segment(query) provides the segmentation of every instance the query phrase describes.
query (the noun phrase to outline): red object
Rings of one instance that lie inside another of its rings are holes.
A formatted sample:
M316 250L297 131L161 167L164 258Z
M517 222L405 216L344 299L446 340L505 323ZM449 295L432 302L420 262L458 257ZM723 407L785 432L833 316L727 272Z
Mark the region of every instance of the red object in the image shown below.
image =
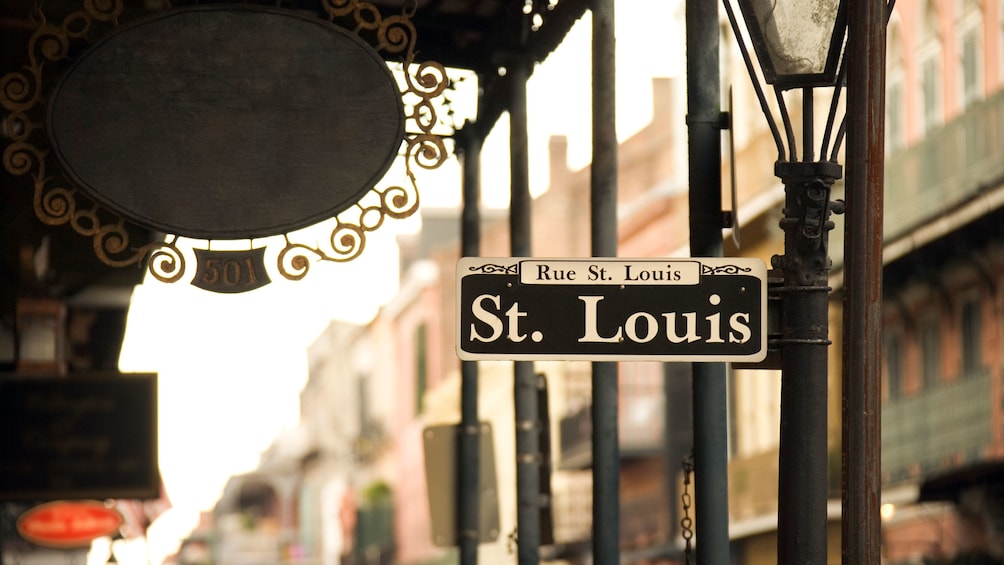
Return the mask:
M62 548L88 546L95 538L113 535L122 525L123 519L120 513L115 509L97 501L58 501L44 504L31 508L20 516L17 521L17 529L20 535L27 540L38 545Z

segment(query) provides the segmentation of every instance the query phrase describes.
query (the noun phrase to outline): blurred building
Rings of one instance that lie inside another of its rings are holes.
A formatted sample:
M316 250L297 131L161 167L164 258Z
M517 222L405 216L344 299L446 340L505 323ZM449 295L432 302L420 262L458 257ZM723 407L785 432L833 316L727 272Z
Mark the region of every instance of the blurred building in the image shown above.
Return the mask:
M994 0L919 0L897 4L889 25L887 74L883 406L883 558L890 564L949 561L964 555L1000 557L1004 549L1004 386L1002 382L1004 234L1004 5ZM290 490L276 486L281 467L274 467L271 490L287 509L274 512L276 528L303 563L422 564L454 562L457 553L435 543L422 440L427 426L459 421L459 366L454 349L459 217L457 211L423 210L421 232L402 242L401 292L366 326L333 325L310 349L311 376L301 398L303 440ZM684 515L682 461L692 446L689 364L620 362L621 550L624 563L682 562L680 520ZM653 123L622 143L619 151L619 256L686 256L688 224L683 81L654 80ZM735 369L729 377L729 510L733 560L742 564L776 563L780 373L765 369ZM547 381L551 441L553 542L543 548L543 557L586 564L591 548L590 364L539 362L534 367ZM782 252L781 210L784 190L771 169L777 154L727 30L722 81L734 88L733 128L741 247L728 238L725 253L765 259ZM589 256L589 169L570 171L564 138L551 138L549 187L532 205L534 256ZM511 562L515 527L513 387L511 363L480 362L479 413L493 428L500 521L496 541L480 545L480 559L486 563ZM840 447L843 221L831 235L831 286L828 424L829 476L829 563L840 563ZM481 255L509 256L507 217L485 211Z
M420 433L426 424L459 422L459 365L455 352L456 262L459 257L457 212L424 211L422 230L414 242L401 242L405 276L402 294L377 317L393 320L399 341L396 393L400 398L395 441L401 473L395 487L395 515L399 563L427 563L451 558L452 552L436 547L430 534ZM665 414L673 413L672 438L689 438L689 377L679 366L668 369L660 363L621 363L622 545L628 562L678 556L676 507L678 476L690 440L675 441L672 462L665 464ZM620 235L622 256L669 256L685 245L687 207L682 150L682 126L674 117L683 113L682 83L660 78L653 82L654 106L651 124L620 144ZM537 362L534 367L547 383L551 436L553 542L543 549L545 557L585 562L591 549L590 363ZM533 251L534 256L589 256L589 168L571 172L567 165L567 140L555 136L550 143L550 184L532 205ZM480 362L479 380L480 414L493 428L500 515L498 541L481 545L481 559L491 563L510 560L516 512L512 363ZM506 217L488 217L482 230L482 256L509 256L508 225ZM663 400L664 375L669 373L668 385L678 393L668 411Z
M885 556L891 564L911 563L920 558L945 559L960 555L1004 555L1004 396L1002 381L1004 321L1002 307L1004 192L1004 6L999 1L935 1L906 2L896 7L888 32L886 140L887 145L884 271L884 356L882 416Z
M883 558L891 564L952 562L963 558L999 563L1002 553L1004 486L1004 399L1001 383L1002 319L1000 281L1004 272L1001 251L1004 180L1004 7L1000 2L971 0L922 0L896 3L888 29L885 192L883 412L882 416ZM733 554L742 563L775 563L779 378L776 373L736 371L733 377L730 482L730 507ZM735 87L736 110L733 117L740 194L776 195L762 219L744 217L742 253L764 256L780 252L780 185L765 164L777 159L763 117L755 110L749 80L736 51L730 52L724 74ZM839 519L842 238L844 224L838 217L829 248L834 262L831 280L829 423L830 491L829 563L840 563Z

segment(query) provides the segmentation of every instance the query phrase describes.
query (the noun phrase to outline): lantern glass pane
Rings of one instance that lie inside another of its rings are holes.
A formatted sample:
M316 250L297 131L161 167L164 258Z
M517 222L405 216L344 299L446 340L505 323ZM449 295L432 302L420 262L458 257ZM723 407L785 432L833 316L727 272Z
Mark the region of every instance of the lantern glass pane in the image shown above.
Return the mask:
M836 21L840 0L751 0L751 5L775 72L777 76L818 74L824 72Z

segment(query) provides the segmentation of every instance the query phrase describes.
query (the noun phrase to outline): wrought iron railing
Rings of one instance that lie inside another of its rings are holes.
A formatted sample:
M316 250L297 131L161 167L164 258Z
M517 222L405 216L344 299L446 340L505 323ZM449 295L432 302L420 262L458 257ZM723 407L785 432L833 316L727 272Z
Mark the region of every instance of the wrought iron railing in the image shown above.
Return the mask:
M942 212L975 196L988 187L1004 182L1004 89L971 106L959 117L932 131L920 143L889 156L885 165L885 201L891 204L886 206L884 229L886 238L895 238L928 221Z
M588 471L564 472L554 476L552 485L554 532L554 541L558 544L569 544L590 539L592 522L592 474Z
M564 469L577 469L588 468L591 463L591 443L592 427L590 407L587 406L561 418L559 423L560 445L560 451L559 468Z
M886 484L894 484L973 461L978 461L993 440L992 412L993 408L992 381L988 371L963 376L917 394L890 400L882 407L882 469Z
M635 394L622 392L619 420L619 429L620 451L623 458L631 458L661 453L664 423L663 400L662 394ZM589 467L591 463L592 421L588 405L562 418L559 423L560 443L560 455L559 466L563 469L579 469Z
M729 515L734 522L774 513L777 509L778 487L778 452L777 448L757 454L734 459L729 462L728 476L729 480Z
M779 451L776 447L762 452L743 457L736 457L729 461L729 512L731 520L739 522L777 513L778 504ZM840 483L841 479L841 451L839 445L829 445L828 452L827 494L828 499L839 499L841 495Z

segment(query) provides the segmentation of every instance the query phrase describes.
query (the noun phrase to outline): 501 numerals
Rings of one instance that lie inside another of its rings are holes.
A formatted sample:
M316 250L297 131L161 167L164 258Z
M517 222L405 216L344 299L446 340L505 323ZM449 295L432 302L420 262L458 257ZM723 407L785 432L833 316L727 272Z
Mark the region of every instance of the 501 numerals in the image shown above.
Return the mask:
M272 282L265 269L264 256L265 247L236 251L195 249L197 272L191 284L208 291L220 293L241 293L259 288Z

